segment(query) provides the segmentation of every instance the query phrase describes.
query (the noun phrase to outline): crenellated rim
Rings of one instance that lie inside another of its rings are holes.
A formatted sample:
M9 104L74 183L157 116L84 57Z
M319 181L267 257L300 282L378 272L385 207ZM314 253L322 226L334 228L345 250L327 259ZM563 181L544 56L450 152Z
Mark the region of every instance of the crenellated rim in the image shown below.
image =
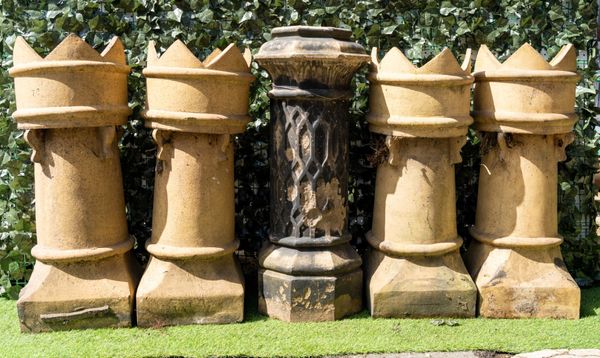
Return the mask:
M161 56L157 53L155 43L151 41L148 47L148 53L147 66L142 72L146 78L175 79L183 80L198 79L205 77L209 80L230 81L252 82L255 78L250 72L252 57L250 50L247 47L243 53L233 44L229 44L224 50L216 49L202 61L196 57L182 41L176 40Z
M445 48L432 59L420 67L418 67L409 60L398 48L394 47L387 52L380 61L378 54L380 49L373 47L371 53L371 73L380 76L406 75L411 75L416 78L423 76L423 81L435 81L434 77L428 78L425 76L438 76L443 79L454 79L458 78L465 79L471 78L471 61L472 53L471 49L467 49L463 63L459 64L456 58L448 48Z
M156 51L154 42L149 42L147 67L142 71L147 80L147 99L146 110L142 113L146 127L171 131L217 134L234 134L243 132L250 119L247 113L247 106L249 85L255 78L250 72L252 57L250 50L246 49L243 53L233 44L228 45L224 50L216 49L202 61L196 57L184 43L177 39L160 57ZM164 89L169 88L169 95L165 98Z
M428 62L420 67L413 64L398 48L394 47L380 60L378 55L379 51L376 47L371 50L371 71L368 76L368 79L375 84L405 86L405 85L416 86L444 86L448 87L453 86L466 86L470 85L475 81L471 73L471 48L466 51L464 62L460 65L453 54L448 48L444 48L441 52Z
M525 43L507 59L502 63L494 56L486 45L482 45L479 50L475 62L475 70L473 74L477 82L489 81L510 82L529 82L538 81L547 82L551 81L568 82L578 82L580 77L576 72L576 54L574 46L571 44L564 45L554 58L550 62L546 61L542 55L532 47L529 43Z
M169 67L185 69L204 69L224 72L243 73L249 73L252 59L251 51L247 47L243 52L233 44L229 44L224 50L217 48L209 55L203 61L197 58L182 41L177 40L161 55L159 55L154 41L150 41L148 47L147 68L162 68Z
M367 117L369 128L372 132L398 137L418 137L437 138L464 137L467 133L469 125L474 122L469 113L469 103L470 87L474 80L470 73L471 69L471 49L467 50L463 64L459 64L456 58L447 47L421 67L415 66L398 48L394 47L380 60L378 48L373 48L371 52L371 71L368 77L371 82L370 103L370 111Z
M48 74L64 72L112 72L128 74L130 69L126 62L123 44L118 37L114 37L100 54L83 40L74 34L70 34L43 59L21 36L17 38L14 46L13 57L14 66L9 71L9 75L13 77L25 77L43 74Z

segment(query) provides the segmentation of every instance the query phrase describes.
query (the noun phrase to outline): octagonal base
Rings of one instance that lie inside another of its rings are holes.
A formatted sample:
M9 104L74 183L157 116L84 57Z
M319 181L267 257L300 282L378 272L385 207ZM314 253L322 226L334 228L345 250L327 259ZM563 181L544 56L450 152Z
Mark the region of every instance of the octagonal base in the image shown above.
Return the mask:
M196 259L172 261L165 261L152 257L139 285L137 296L137 322L139 327L156 327L174 325L224 323L239 322L243 320L244 312L244 284L242 272L234 256L230 254L214 260L200 260Z
M131 254L114 256L99 260L49 265L40 261L36 262L30 281L20 294L17 307L22 332L41 332L63 330L115 327L129 327L132 323L134 293L138 278L138 268Z
M500 248L478 242L473 242L469 250L467 264L479 290L478 312L482 317L497 318L560 318L575 319L579 318L580 300L580 290L568 272L563 262L559 247L523 248Z
M463 263L458 251L438 256L391 257L373 248L369 254L367 265L367 292L368 306L372 317L475 317L477 290Z
M348 273L329 276L295 276L262 269L259 272L259 311L271 317L290 322L311 321L332 321L360 311L362 307L362 271L358 269Z

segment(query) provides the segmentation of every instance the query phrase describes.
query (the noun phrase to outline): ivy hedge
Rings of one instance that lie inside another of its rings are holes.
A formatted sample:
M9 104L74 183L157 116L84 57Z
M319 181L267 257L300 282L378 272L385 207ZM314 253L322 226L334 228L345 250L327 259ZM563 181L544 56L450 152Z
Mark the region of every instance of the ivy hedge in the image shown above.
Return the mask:
M386 1L274 0L191 0L187 1L117 0L90 1L58 0L49 1L1 0L0 5L0 52L2 63L0 75L0 211L0 295L15 297L30 275L33 260L30 251L35 242L33 175L29 149L11 117L15 104L12 78L8 78L8 70L12 65L12 49L17 36L23 36L34 49L45 55L69 33L76 33L96 48L103 48L114 34L120 36L124 43L129 64L134 69L129 78L129 105L134 110L121 141L121 149L129 230L137 238L136 253L141 262L147 259L142 243L150 237L155 148L148 130L144 128L140 113L144 105L145 85L141 72L145 65L148 41L154 40L162 52L176 39L182 39L201 59L217 47L223 48L230 42L256 51L269 38L272 27L301 24L343 27L352 30L354 39L369 49L376 46L385 52L395 45L417 64L423 64L446 46L461 59L468 47L475 49L486 43L502 60L527 41L551 58L566 43L573 43L580 52L578 62L583 78L577 88L577 109L580 119L575 128L578 140L568 148L568 160L559 166L560 231L565 237L563 252L567 266L582 286L600 280L600 248L594 221L596 214L592 181L600 146L594 110L595 36L597 4L588 0L543 1L539 0L457 0L453 1L413 0ZM252 71L258 77L251 91L250 113L253 119L246 132L236 138L236 231L246 255L255 255L268 230L268 101L267 93L270 83L266 72L253 63ZM368 107L368 84L364 68L354 81L355 94L351 108L351 147L350 226L356 247L361 251L365 248L364 233L370 228L375 174L373 160L381 139L369 133L365 118ZM479 166L479 141L473 131L462 151L463 163L457 166L457 204L459 233L469 241L467 228L473 224Z

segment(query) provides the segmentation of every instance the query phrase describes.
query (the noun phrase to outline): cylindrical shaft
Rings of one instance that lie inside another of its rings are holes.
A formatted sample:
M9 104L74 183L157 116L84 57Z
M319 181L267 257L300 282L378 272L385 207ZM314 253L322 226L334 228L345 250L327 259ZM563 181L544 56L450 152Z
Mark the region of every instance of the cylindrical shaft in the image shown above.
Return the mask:
M218 248L231 246L235 240L234 233L234 203L233 146L229 141L229 135L220 135L197 133L173 132L170 137L169 148L162 148L168 160L162 161L156 174L153 214L153 243L176 247L209 247Z
M119 154L116 141L112 142L109 147L109 156L105 158L98 128L93 128L44 129L43 147L38 150L42 156L41 161L35 165L36 224L38 243L42 247L65 250L87 249L110 246L123 242L128 238Z
M398 142L389 150L395 150L390 155L394 157L395 166L387 161L378 166L373 217L373 235L381 240L401 246L405 244L430 244L456 241L457 236L456 220L454 166L450 159L451 149L450 142L456 142L456 138L400 138L392 140Z
M510 138L510 149L494 146L483 156L480 171L477 210L475 230L495 238L501 238L510 236L528 238L558 237L557 210L557 162L555 141L554 136L512 134Z

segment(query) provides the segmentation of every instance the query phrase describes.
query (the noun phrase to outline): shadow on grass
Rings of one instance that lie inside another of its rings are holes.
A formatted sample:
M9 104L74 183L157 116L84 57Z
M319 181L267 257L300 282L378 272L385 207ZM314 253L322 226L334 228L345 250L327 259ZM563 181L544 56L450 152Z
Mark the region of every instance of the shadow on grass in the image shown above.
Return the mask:
M600 314L600 287L593 287L595 288L584 289L581 291L582 295L581 300L581 308L580 312L582 317L596 316Z
M361 319L370 318L370 314L367 308L364 309L358 313L354 314L350 316L344 317L344 320L350 320Z
M270 317L262 315L258 312L258 280L256 271L245 275L245 287L244 322L253 322L266 321Z

